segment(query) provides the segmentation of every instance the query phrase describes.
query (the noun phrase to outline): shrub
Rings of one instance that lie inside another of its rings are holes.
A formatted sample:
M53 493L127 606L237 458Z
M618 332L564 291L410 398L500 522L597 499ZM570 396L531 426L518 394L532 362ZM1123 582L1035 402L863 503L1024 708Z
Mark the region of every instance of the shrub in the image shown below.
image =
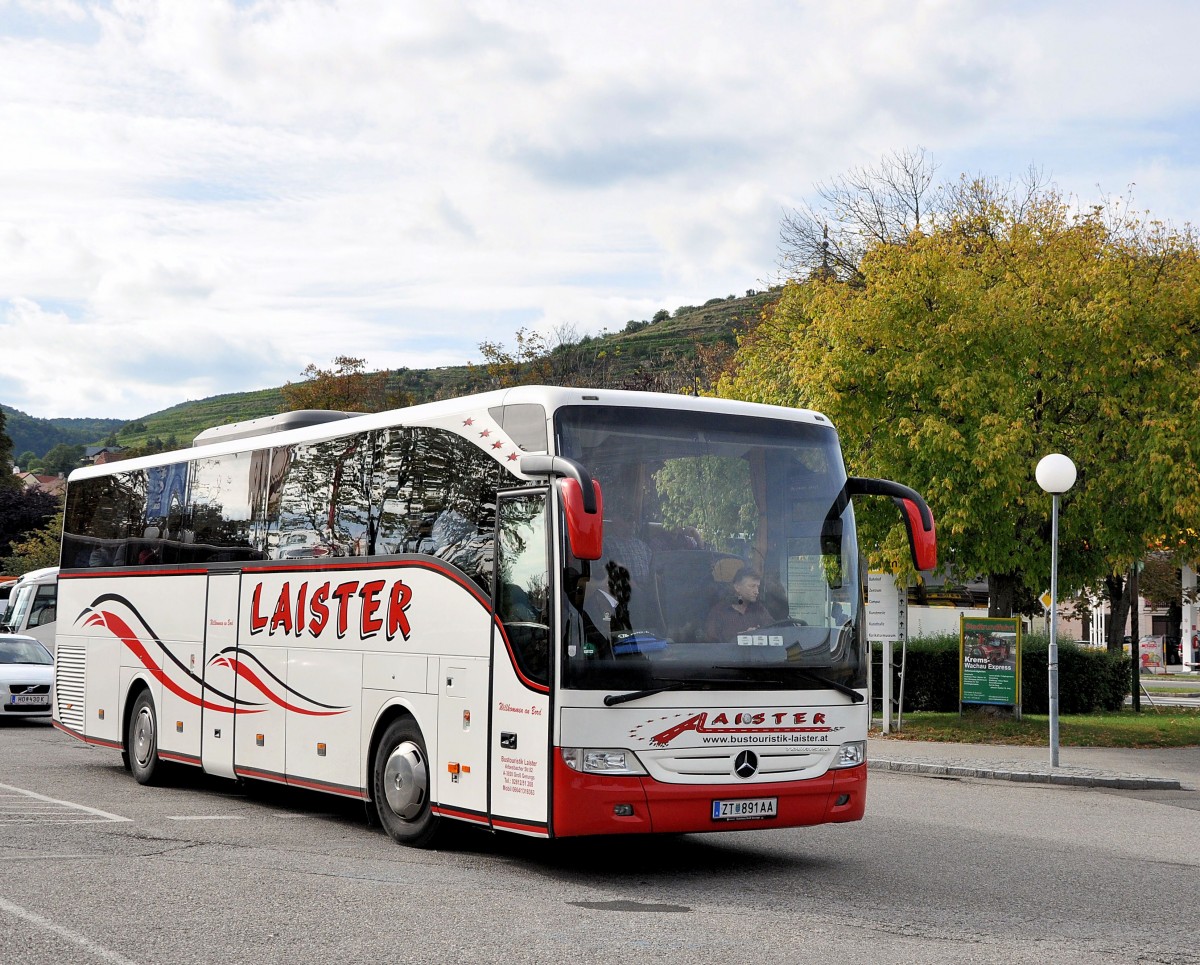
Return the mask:
M1103 651L1059 642L1059 712L1065 715L1119 710L1130 691L1130 658L1126 655L1114 657ZM955 712L959 707L959 641L956 634L909 640L904 695L904 711ZM1021 696L1023 713L1038 714L1048 713L1048 638L1031 634L1021 640ZM900 648L894 649L893 695L898 697ZM880 666L882 646L874 644L875 667Z

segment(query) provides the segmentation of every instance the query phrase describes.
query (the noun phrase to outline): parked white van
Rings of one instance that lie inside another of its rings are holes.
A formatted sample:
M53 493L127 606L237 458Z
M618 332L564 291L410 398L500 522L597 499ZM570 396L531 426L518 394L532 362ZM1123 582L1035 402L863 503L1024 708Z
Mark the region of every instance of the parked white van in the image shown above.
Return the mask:
M21 577L11 591L3 615L0 619L0 630L10 633L25 634L36 638L54 654L55 648L58 567L48 567L27 573Z

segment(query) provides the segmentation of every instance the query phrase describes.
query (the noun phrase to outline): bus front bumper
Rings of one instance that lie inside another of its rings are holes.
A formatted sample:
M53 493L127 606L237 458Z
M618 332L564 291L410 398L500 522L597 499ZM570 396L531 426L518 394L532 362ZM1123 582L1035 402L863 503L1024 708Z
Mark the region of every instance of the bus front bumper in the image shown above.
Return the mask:
M668 784L649 777L612 777L578 772L567 766L555 753L553 837L612 834L649 833L686 833L791 827L861 820L865 811L867 764L829 771L817 778L784 783L730 784ZM778 804L775 816L736 820L713 819L714 801L775 798Z

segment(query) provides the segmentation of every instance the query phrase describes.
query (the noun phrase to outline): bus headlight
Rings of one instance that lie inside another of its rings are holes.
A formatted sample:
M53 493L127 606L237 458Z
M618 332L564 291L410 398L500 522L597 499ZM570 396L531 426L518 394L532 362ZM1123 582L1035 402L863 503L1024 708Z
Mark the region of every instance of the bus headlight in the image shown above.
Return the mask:
M840 769L858 766L864 763L866 759L866 741L855 741L841 745L832 764L830 769Z
M632 750L609 748L583 748L561 747L560 752L565 763L574 770L586 773L596 773L617 776L644 775L648 773Z

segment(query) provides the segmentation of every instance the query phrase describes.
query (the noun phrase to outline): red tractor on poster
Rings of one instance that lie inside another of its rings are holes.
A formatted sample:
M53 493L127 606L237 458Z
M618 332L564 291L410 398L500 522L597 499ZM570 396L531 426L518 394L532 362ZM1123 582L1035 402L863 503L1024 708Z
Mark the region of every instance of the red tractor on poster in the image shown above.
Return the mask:
M984 659L990 664L996 665L1008 663L1012 656L1014 641L1006 634L979 633L974 635L974 639L971 643L968 652L973 658Z

